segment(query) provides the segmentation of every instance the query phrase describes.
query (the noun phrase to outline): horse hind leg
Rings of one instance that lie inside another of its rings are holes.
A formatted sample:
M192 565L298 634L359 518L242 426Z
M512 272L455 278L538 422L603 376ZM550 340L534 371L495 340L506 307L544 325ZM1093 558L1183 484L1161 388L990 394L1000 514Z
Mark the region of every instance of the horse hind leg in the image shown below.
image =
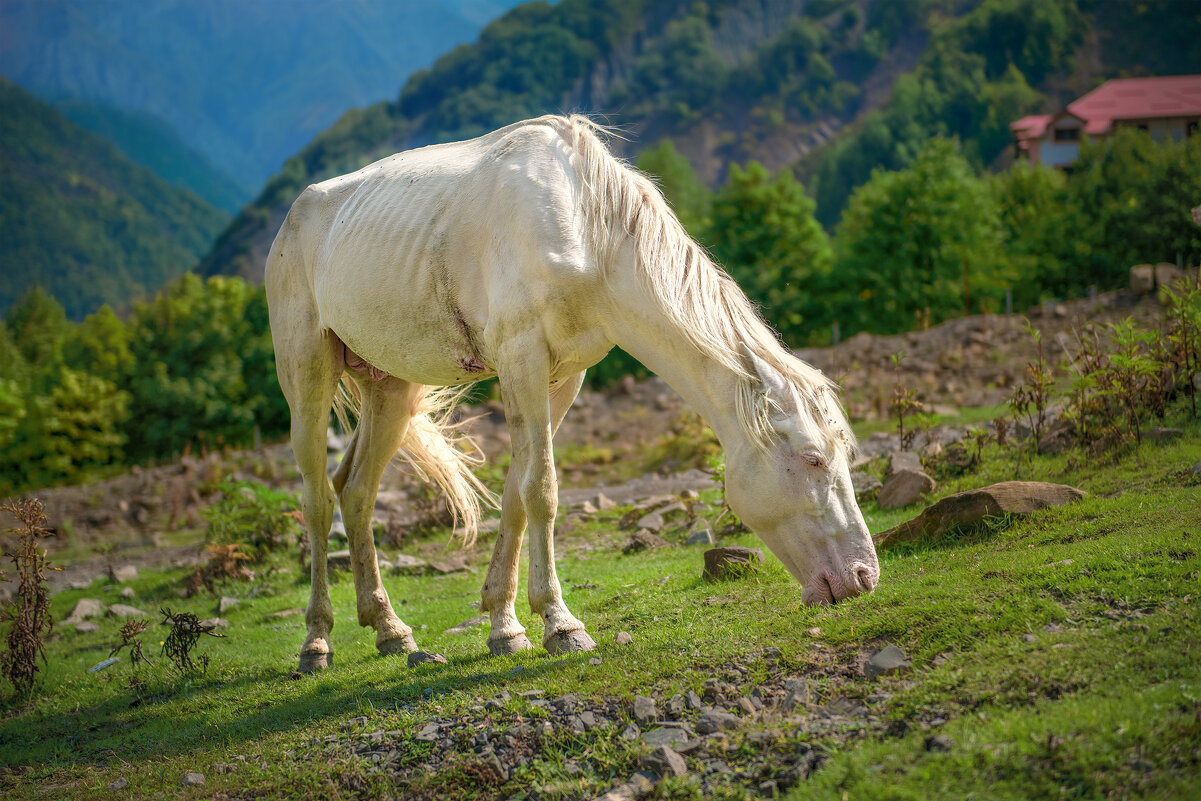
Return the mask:
M333 613L328 590L327 573L328 536L333 516L334 494L326 477L326 433L340 368L330 337L317 333L307 336L286 333L296 328L276 328L277 371L291 411L291 444L303 481L302 508L310 544L311 574L311 593L305 616L307 635L300 653L299 670L304 673L332 666L333 652L329 639L333 623Z
M384 655L415 651L417 647L410 628L396 615L380 577L372 529L372 514L382 473L403 441L413 411L423 392L423 387L389 376L384 379L361 380L362 406L351 449L334 477L350 544L359 624L376 629L376 649Z

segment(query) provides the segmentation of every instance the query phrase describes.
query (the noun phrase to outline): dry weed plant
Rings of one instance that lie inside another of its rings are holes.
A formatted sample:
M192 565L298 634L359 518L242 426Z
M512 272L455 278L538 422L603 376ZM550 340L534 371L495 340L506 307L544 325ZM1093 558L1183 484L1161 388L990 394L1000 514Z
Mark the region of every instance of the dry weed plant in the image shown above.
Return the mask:
M0 670L20 695L27 695L32 689L38 668L38 657L46 664L43 638L52 630L53 621L50 615L50 603L45 571L58 569L49 564L45 550L40 547L40 540L53 534L45 526L47 518L41 500L31 497L7 501L0 509L13 515L21 525L9 531L17 536L17 544L3 552L16 566L18 587L11 602L0 613L0 622L9 624L5 640L6 648L0 655ZM9 580L6 574L0 572L0 579Z

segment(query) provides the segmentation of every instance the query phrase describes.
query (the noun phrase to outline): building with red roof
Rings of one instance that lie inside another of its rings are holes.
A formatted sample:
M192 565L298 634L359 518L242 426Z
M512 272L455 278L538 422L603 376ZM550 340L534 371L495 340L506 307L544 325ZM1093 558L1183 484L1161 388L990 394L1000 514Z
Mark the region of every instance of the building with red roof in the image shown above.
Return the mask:
M1066 106L1056 114L1027 116L1011 123L1017 156L1032 162L1064 168L1077 158L1080 141L1085 138L1102 139L1122 127L1134 127L1148 132L1156 141L1173 140L1196 134L1201 116L1201 74L1110 80Z

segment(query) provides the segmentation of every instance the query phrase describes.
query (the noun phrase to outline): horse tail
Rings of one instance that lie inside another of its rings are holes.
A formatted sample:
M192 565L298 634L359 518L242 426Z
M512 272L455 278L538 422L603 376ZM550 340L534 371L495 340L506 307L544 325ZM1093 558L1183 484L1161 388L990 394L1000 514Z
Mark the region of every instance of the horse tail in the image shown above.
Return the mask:
M444 494L454 522L454 533L465 547L475 544L484 507L499 509L499 499L475 474L474 469L483 463L483 454L475 439L461 430L461 423L453 420L454 411L473 385L460 387L430 387L419 397L400 448L396 456L411 467L421 479L435 483ZM359 391L354 382L344 375L335 399L334 412L343 430L349 430L351 416L358 416L360 405Z

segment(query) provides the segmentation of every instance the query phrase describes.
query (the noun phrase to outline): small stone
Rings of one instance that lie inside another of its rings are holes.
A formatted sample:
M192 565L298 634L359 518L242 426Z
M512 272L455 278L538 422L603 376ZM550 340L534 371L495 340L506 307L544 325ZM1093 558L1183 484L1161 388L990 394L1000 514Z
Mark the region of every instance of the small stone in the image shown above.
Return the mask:
M691 532L686 541L686 545L711 545L715 544L715 539L711 529L707 526L701 526L696 528Z
M851 472L851 477L852 487L857 500L863 501L869 498L882 487L882 483L876 476L861 470Z
M591 501L586 500L581 504L580 509L581 513L587 515L595 515L599 510Z
M392 560L392 571L395 573L405 573L423 570L428 567L428 563L422 559L408 555L398 553Z
M685 701L683 695L677 694L671 697L665 704L665 710L668 716L673 719L678 719L683 712L685 707Z
M638 519L636 524L639 529L645 529L651 532L659 532L664 526L665 522L663 516L657 512L652 512Z
M821 628L817 627L812 627L806 630L809 636L817 638L822 636L823 633Z
M911 662L901 649L894 645L890 644L874 654L868 661L865 667L867 678L873 680L882 675L900 672L911 667Z
M750 699L744 696L740 696L736 702L737 706L746 714L754 714L756 710L754 705Z
M66 624L73 624L84 620L89 617L100 616L104 614L104 606L101 601L93 599L84 598L79 600L76 605L70 616L63 621Z
M444 634L460 634L465 633L484 625L489 621L489 615L481 615L469 619L458 624L444 631Z
M623 740L632 742L638 738L641 732L640 728L635 724L632 723L627 725L620 735L621 739Z
M689 690L687 694L687 702L688 708L694 711L700 710L703 704L702 698L693 690Z
M205 777L203 774L190 772L184 775L181 780L181 785L185 787L204 785L205 783Z
M723 730L730 730L738 728L741 724L740 718L733 714L719 710L711 710L702 713L696 725L696 731L701 734L708 734Z
M610 511L617 507L616 502L609 498L604 493L600 493L592 500L598 510L604 512Z
M766 797L772 798L776 796L778 789L778 783L774 780L765 780L758 785L758 787L760 794Z
M440 729L439 723L434 722L428 723L414 735L415 739L422 742L436 742Z
M1023 641L1029 643L1033 643L1037 642L1037 636L1032 633L1027 633L1023 635Z
M791 711L799 706L805 706L811 701L811 691L808 682L802 679L793 682L781 704L785 711Z
M877 496L877 505L882 509L900 508L914 504L921 500L922 496L934 490L938 484L929 476L920 470L904 469L893 473L886 479Z
M615 634L615 645L622 646L631 644L633 640L632 635L626 631L620 631Z
M639 552L645 550L654 550L667 547L671 544L661 537L644 528L641 528L633 534L622 550L623 554L629 554Z
M107 789L111 791L118 791L126 788L129 784L128 780L123 776L118 778L109 785Z
M218 611L219 614L224 614L239 604L239 600L236 598L224 596L219 600Z
M889 456L889 463L886 475L886 479L899 472L906 470L920 472L924 469L921 460L918 454L911 451L894 451Z
M738 546L712 548L704 553L705 564L702 577L709 580L719 580L739 577L755 571L757 565L763 561L764 556L762 550Z
M591 657L589 660L589 664L593 666L598 666L603 664L603 659L599 657Z
M443 654L424 652L426 651L418 651L412 652L407 655L407 667L413 668L419 665L428 663L443 664L449 664L446 658Z
M114 582L121 584L136 580L138 576L138 571L136 566L132 565L126 565L114 568L111 572L111 576Z
M952 738L944 734L938 734L926 738L924 743L927 751L936 752L949 752L954 747L955 743Z
M125 587L121 590L120 597L123 599L128 600L133 599L136 595L136 591L131 587Z
M699 747L701 741L691 739L687 731L681 728L673 726L669 726L649 731L641 735L641 742L652 749L662 746L667 746L681 753L686 753Z
M218 762L213 765L213 772L220 774L230 774L234 772L236 768L236 766L230 763L222 762Z
M218 628L229 628L229 623L225 618L218 617L201 620L198 623L199 628L203 631L212 631Z
M661 745L642 759L642 767L660 776L667 777L680 777L686 775L687 767L683 756L667 745Z
M344 549L328 553L327 558L327 566L328 570L349 570L351 565L351 553L348 549Z
M149 617L148 613L134 607L121 604L114 604L109 607L107 615L120 618L137 617Z
M475 570L469 564L466 556L460 555L443 560L434 560L429 562L429 566L435 571L441 574L448 574L467 571L474 574Z
M75 630L77 634L88 634L97 632L100 628L98 624L90 621L83 621L75 624Z
M292 608L271 613L267 617L269 618L280 619L306 613L304 608Z
M642 724L653 721L657 718L657 709L655 699L640 695L635 695L633 707L634 716L637 721Z

